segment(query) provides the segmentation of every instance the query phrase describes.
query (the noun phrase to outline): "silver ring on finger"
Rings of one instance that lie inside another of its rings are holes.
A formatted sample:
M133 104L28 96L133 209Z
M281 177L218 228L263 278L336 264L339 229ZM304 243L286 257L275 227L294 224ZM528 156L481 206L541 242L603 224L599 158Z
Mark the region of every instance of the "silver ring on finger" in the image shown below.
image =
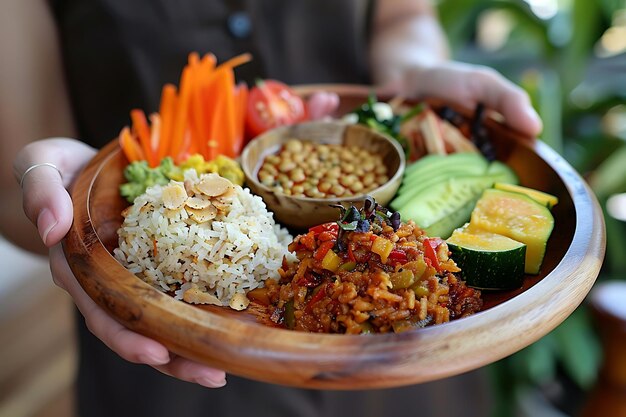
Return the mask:
M41 163L35 164L26 169L24 173L22 175L19 182L20 188L23 188L23 184L25 179L27 175L28 174L35 169L40 167L47 166L53 168L57 171L61 178L61 180L63 180L63 176L59 168L55 165L51 163L45 162L46 163Z

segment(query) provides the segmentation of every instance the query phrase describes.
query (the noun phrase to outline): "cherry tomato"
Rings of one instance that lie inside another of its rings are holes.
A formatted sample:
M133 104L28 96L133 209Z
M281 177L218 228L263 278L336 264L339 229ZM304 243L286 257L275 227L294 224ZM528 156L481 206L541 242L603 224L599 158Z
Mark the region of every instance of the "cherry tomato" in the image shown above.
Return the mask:
M248 106L246 114L246 126L250 137L254 137L274 127L291 124L307 120L307 115L304 101L297 95L286 84L273 80L261 80L250 90L248 101Z

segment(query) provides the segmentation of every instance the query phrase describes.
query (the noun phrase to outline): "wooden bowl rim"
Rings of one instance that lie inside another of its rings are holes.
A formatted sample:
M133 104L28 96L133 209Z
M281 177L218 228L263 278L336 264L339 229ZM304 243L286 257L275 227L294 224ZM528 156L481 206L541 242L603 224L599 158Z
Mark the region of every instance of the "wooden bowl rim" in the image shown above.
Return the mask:
M398 334L379 334L366 336L304 333L239 321L205 311L177 300L155 289L125 269L104 247L91 221L89 206L93 184L108 162L120 151L116 143L110 143L91 161L76 182L75 189L87 186L88 193L74 195L75 221L63 245L68 262L85 290L109 312L113 311L108 300L98 300L98 286L110 285L115 289L115 281L86 282L90 277L81 277L80 258L95 259L92 276L115 276L131 288L131 296L140 297L148 305L183 322L190 322L202 329L204 334L189 335L185 337L210 337L211 344L233 355L233 342L240 342L235 351L241 357L253 357L266 355L291 366L314 366L319 368L321 377L298 380L269 372L265 374L237 365L236 358L226 357L218 350L207 358L153 332L150 326L160 320L158 314L147 318L139 312L129 312L129 317L116 317L128 327L164 343L173 351L222 368L229 372L270 382L314 388L349 389L390 387L434 380L471 370L509 355L537 340L556 327L581 303L593 284L601 266L605 248L605 236L602 212L591 190L574 169L557 153L540 141L519 139L519 144L530 149L546 162L562 181L572 199L576 217L573 238L564 256L555 268L539 282L529 289L494 307L470 317L435 326ZM324 376L334 365L354 364L356 377L347 387L345 374ZM382 378L384 370L375 367L377 374L357 366L364 364L393 364L400 358L404 361L387 370L393 378ZM438 360L428 370L415 365L430 353ZM506 333L496 330L514 325L519 338L505 338ZM568 281L573 292L559 291L559 284ZM340 88L323 85L316 88L330 91L344 91ZM345 91L359 93L363 91L348 85ZM478 338L487 334L491 338L486 345Z
M361 201L367 194L362 194L345 197L323 198L301 197L275 193L272 189L266 186L258 180L255 174L256 166L252 169L245 163L246 157L254 143L251 140L244 148L240 156L241 166L247 181L253 181L254 185L266 192L279 195L283 198L306 203L319 204L334 204L344 202L350 202ZM396 153L399 158L400 163L394 174L388 181L367 193L370 194L376 194L395 183L404 173L406 167L406 163L403 150L397 142L381 132L373 132L373 134L384 140ZM368 129L360 125L353 125L343 122L334 120L332 121L316 121L301 123L302 124L312 125L318 123L341 125L347 127L356 127ZM256 137L259 138L270 133L285 130L289 130L287 126L281 126Z

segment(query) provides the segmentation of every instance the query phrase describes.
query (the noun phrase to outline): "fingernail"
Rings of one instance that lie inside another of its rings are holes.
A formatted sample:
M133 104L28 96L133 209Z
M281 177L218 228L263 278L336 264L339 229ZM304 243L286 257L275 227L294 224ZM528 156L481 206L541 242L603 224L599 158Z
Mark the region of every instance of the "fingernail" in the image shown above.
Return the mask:
M165 354L165 355L150 352L150 353L143 354L139 356L140 362L151 365L160 365L168 363L170 360L169 355Z
M202 376L197 379L197 383L206 387L211 388L219 388L225 386L227 381L225 377L217 379L215 379L209 376Z
M50 210L44 207L39 214L37 220L37 227L41 237L41 238L45 245L49 234L54 228L58 223L58 222Z
M530 107L526 109L526 111L527 115L534 121L538 123L541 123L541 119L540 117L534 108Z

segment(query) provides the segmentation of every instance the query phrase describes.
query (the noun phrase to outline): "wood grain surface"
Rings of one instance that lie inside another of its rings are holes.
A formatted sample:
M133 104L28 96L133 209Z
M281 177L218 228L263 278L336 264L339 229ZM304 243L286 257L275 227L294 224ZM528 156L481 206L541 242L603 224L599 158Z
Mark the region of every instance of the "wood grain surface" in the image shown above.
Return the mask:
M402 181L405 167L404 151L397 141L361 125L353 125L337 122L314 121L291 126L284 126L265 133L256 138L246 146L241 156L241 163L245 176L247 185L253 193L262 197L269 210L273 212L276 220L288 227L296 229L307 229L312 226L336 220L338 211L330 204L354 205L359 206L364 200L365 195L337 198L319 198L297 197L276 193L259 181L257 176L262 162L269 155L278 152L282 145L293 138L319 143L359 147L381 157L388 171L389 181L368 193L381 205L386 206L394 196Z
M523 288L513 291L484 293L485 307L479 314L444 324L402 333L357 336L301 333L263 325L265 311L257 306L240 313L218 307L198 307L181 302L153 288L129 272L111 256L111 250L118 245L116 231L122 221L121 212L126 205L119 195L118 186L123 180L122 171L126 162L115 141L110 143L91 161L77 180L73 188L74 222L64 244L65 253L72 270L87 293L116 319L131 329L161 342L173 352L244 377L280 384L319 389L357 389L399 386L429 381L465 372L498 360L527 346L554 329L584 300L599 272L605 251L605 233L601 209L587 185L565 160L543 143L519 135L494 120L487 120L486 125L491 134L499 159L510 165L520 177L521 183L556 195L560 203L552 210L556 221L540 275L526 276ZM304 95L321 88L338 92L342 99L341 112L350 110L363 101L369 91L368 87L348 86L311 86L298 89Z

